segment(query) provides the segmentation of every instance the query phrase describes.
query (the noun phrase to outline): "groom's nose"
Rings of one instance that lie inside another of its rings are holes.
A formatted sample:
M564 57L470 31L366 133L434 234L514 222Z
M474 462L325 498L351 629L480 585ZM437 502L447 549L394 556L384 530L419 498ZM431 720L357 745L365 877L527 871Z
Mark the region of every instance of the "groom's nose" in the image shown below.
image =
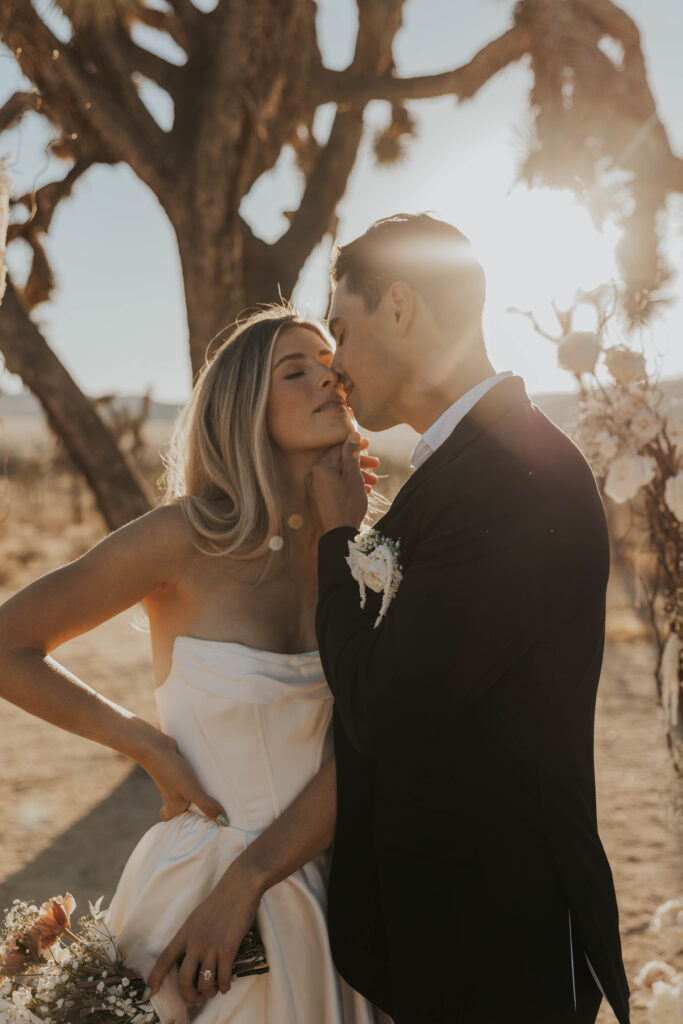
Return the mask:
M343 377L343 372L338 357L338 353L334 353L332 361L330 365L331 370L336 374L337 378L341 381Z

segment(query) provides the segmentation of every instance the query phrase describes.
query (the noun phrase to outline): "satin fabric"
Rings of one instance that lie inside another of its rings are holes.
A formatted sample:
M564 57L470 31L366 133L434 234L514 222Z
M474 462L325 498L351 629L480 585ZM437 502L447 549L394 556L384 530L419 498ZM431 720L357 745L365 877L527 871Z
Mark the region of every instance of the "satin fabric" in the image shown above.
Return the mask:
M193 804L187 812L149 828L130 856L105 917L129 964L146 978L160 953L196 906L207 897L229 864L278 816L333 754L331 723L332 701L317 651L290 655L253 649L240 644L181 636L175 642L170 675L154 692L161 729L173 737L206 791L224 805L230 824L226 829L207 819ZM179 995L175 967L151 1001L163 1024L365 1024L392 1024L389 1018L351 988L337 972L331 959L326 922L326 898L330 854L325 852L267 891L256 914L270 969L270 973L233 980L230 992L189 1008Z

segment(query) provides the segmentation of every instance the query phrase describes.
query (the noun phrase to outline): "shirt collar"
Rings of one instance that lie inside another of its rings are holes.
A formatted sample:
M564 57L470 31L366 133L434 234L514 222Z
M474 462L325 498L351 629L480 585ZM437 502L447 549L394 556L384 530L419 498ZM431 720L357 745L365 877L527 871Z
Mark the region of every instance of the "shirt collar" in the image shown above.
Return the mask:
M504 371L480 382L457 399L428 429L418 441L411 454L410 461L411 466L416 469L428 459L452 433L454 429L484 395L502 380L513 375L512 371Z

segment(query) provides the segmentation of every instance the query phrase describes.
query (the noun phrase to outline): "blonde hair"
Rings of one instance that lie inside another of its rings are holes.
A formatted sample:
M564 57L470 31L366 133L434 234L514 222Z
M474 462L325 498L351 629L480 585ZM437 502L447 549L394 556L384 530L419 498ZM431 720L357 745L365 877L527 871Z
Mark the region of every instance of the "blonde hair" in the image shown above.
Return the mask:
M267 408L274 345L282 328L297 325L312 329L333 347L333 342L320 322L303 317L289 304L267 306L240 318L213 340L220 345L196 376L191 399L179 415L164 462L165 504L178 504L197 535L196 546L205 553L253 560L269 552L273 538L282 538L282 546L287 548L284 510L279 490L273 449L267 426Z

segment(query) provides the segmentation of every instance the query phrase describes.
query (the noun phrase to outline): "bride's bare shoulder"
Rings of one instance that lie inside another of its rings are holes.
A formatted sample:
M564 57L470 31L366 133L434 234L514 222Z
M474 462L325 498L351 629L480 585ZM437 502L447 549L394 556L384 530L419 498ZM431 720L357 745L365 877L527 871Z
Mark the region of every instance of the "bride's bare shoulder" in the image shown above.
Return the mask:
M193 542L194 532L180 505L165 505L151 510L135 520L126 529L134 531L134 542L136 547L153 556L157 554L175 560L184 556L190 556L195 549Z

